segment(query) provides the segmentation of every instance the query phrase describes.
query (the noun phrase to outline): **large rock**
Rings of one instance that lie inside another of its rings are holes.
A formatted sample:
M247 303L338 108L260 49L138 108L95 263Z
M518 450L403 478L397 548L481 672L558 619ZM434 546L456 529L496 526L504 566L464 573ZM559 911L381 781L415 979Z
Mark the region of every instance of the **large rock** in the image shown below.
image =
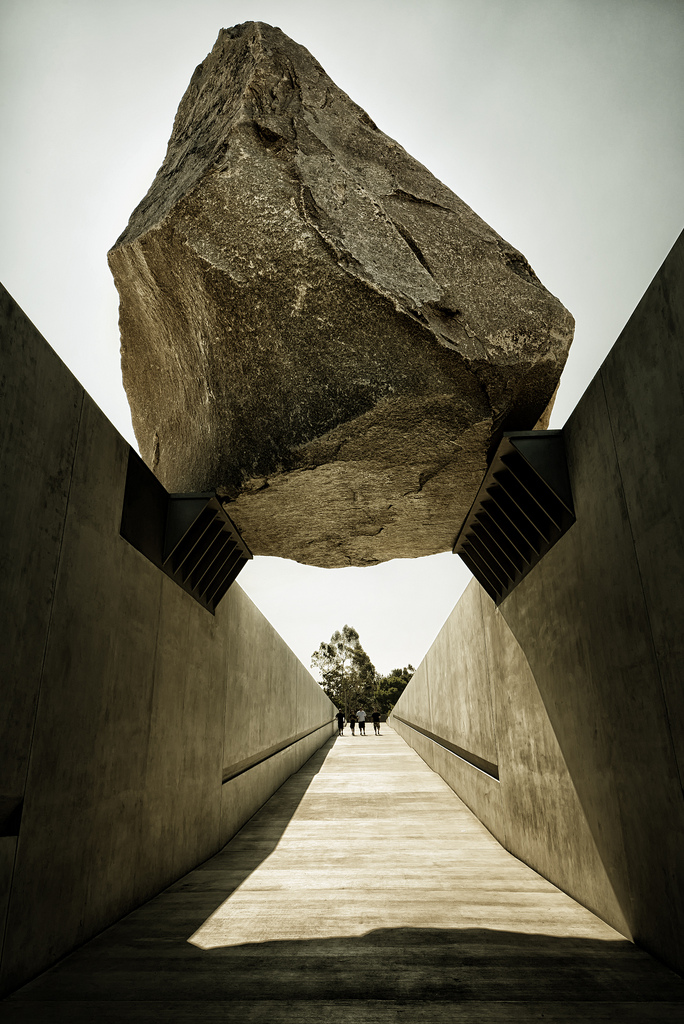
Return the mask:
M221 32L211 53L196 70L180 105L163 166L108 258L120 295L123 374L141 454L170 491L216 490L254 553L278 555L321 566L362 565L449 550L486 469L487 454L504 428L533 428L553 395L572 338L573 318L542 285L524 257L388 136L332 82L308 51L269 25L248 23Z

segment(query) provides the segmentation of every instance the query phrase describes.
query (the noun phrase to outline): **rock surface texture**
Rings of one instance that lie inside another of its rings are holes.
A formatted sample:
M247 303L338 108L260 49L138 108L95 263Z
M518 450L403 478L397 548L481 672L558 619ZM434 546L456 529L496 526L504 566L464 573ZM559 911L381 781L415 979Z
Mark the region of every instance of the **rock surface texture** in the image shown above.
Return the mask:
M123 375L142 456L170 491L216 490L252 551L330 567L371 564L397 557L416 557L450 549L486 470L487 454L504 429L530 429L552 399L572 339L573 318L542 285L524 257L388 136L333 83L309 52L275 28L257 22L222 30L211 53L196 70L179 107L164 164L108 257L120 296Z

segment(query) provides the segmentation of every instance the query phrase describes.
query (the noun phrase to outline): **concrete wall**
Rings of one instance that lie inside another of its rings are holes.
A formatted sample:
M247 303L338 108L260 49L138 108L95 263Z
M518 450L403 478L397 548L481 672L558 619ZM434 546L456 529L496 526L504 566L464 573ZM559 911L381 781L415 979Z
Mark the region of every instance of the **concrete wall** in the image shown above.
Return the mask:
M0 293L0 468L5 492L0 511L0 658L3 714L0 718L0 931L3 936L1 987L9 991L212 855L333 732L333 707L318 685L236 584L212 616L119 535L129 448L3 289Z
M684 235L679 240L564 429L577 522L498 608L473 581L395 709L395 727L439 771L504 845L567 892L675 968L684 970L684 697L682 677L684 658L684 493L678 443L684 429ZM397 716L473 753L495 750L500 782L398 720Z
M581 891L583 903L626 935L628 927L599 855L526 657L499 611L476 581L472 581L394 709L392 725L436 772L440 774L505 847L576 899ZM494 762L499 778L471 763L485 751ZM483 720L489 725L489 734L483 743ZM417 730L426 730L442 742L436 742ZM462 754L456 754L444 744L459 748Z

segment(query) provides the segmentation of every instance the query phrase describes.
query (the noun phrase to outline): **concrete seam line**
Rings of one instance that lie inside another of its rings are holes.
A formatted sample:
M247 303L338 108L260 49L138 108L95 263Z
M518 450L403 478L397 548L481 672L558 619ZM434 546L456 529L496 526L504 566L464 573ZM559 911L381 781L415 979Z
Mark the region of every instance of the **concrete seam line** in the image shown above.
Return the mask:
M604 399L614 456L626 515L627 525L632 544L644 611L648 627L651 651L654 663L664 710L664 717L667 728L671 755L681 790L684 791L684 782L677 754L672 725L672 718L665 687L651 617L651 612L644 582L640 559L632 522L631 510L623 478L622 469L616 438L612 412L603 374L603 367L601 367L598 374Z
M498 709L496 706L498 695L495 690L492 680L492 673L490 669L490 656L487 638L487 630L485 626L485 619L483 605L483 595L486 593L480 585L478 606L481 625L484 649L485 654L484 661L488 689L489 701L489 717L497 755L497 779L498 777L498 760L500 752L499 747L498 726L499 716L497 713Z
M222 784L226 783L243 773L274 756L280 752L320 730L332 725L332 720L321 725L297 734L293 737L272 746L250 757L234 763L223 770Z
M54 576L54 589L51 597L49 617L45 635L39 680L38 692L36 696L36 706L30 743L24 787L25 792L30 770L30 765L35 735L46 658L50 640L53 614L62 559L62 552L68 516L73 478L78 452L83 410L85 399L85 392L82 392L76 432L76 438L66 499L64 509L64 513Z
M429 739L472 767L498 782L499 778L498 765L488 761L457 746L431 732L409 722L394 713L392 717L404 725Z
M54 585L50 603L50 610L46 630L37 689L33 723L29 744L22 798L22 816L30 772L33 748L37 726L43 678L50 639L53 615L62 558L62 551L68 516L73 479L78 453L82 419L86 392L81 388L81 394L72 460L61 531L54 574ZM14 875L19 851L19 834L22 829L18 827L11 873L9 883L4 926L0 943L0 964L2 963L9 924Z

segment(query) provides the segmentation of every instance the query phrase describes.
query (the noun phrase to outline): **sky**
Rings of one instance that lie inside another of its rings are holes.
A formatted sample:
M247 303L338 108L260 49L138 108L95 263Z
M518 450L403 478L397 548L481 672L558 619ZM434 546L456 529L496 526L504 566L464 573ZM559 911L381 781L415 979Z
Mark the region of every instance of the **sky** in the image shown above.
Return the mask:
M373 119L525 255L542 281L576 317L576 334L550 425L562 427L684 226L684 0L151 0L0 0L0 280L121 433L135 445L119 367L118 300L105 258L162 162L176 109L195 67L212 47L220 28L254 19L274 24L310 50L330 75ZM240 584L308 668L312 652L346 623L354 626L379 672L421 661L471 576L459 559L449 553L424 558L395 560L375 567L326 570L258 556L241 572Z

